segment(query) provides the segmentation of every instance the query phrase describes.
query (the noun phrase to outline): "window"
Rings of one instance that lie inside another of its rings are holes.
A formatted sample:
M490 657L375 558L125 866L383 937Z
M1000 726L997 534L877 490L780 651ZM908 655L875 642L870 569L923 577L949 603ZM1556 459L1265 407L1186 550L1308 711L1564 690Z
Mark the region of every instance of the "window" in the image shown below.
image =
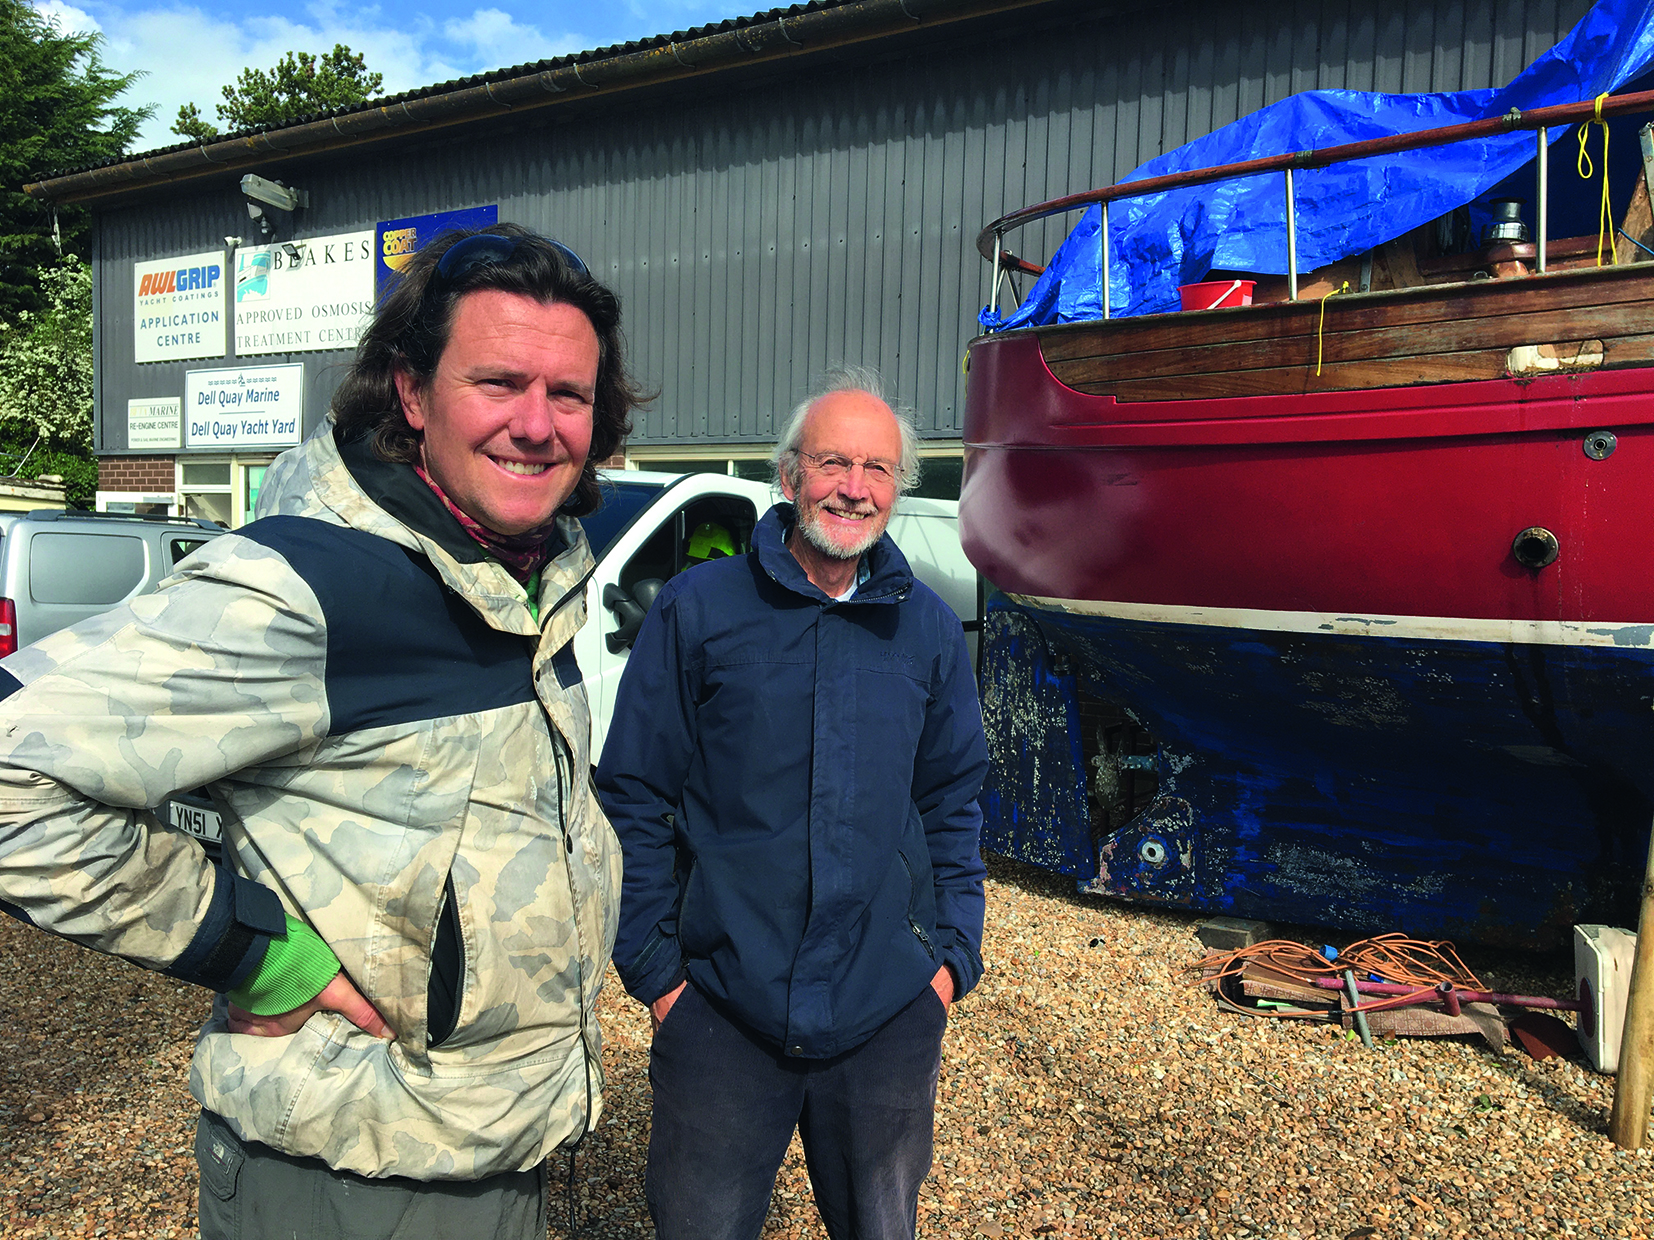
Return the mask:
M256 510L258 497L268 466L263 464L245 466L243 470L243 504L244 520L252 520Z
M600 558L633 518L661 493L662 486L652 483L627 483L605 478L601 486L603 504L596 512L580 518L594 557Z
M232 465L230 461L207 461L185 459L178 461L178 484L181 512L186 517L207 519L228 527L232 525L233 509L231 485Z
M126 513L163 516L171 515L172 503L170 498L132 496L121 493L101 492L96 492L96 510L102 512Z
M231 464L227 462L201 462L188 461L180 463L180 482L184 488L211 487L221 487L228 488L231 480Z
M106 606L120 602L143 582L145 575L145 548L142 538L126 535L80 534L37 532L32 537L29 549L30 599L39 603Z
M174 567L210 540L203 538L175 538L168 540L168 551L170 563Z
M715 538L707 541L728 542L733 554L743 554L750 549L752 532L758 519L753 505L744 500L722 496L710 496L693 501L677 512L631 557L622 573L619 585L629 593L633 593L638 582L652 578L663 582L702 558L690 556L691 543L701 526L712 526Z
M700 457L667 456L671 448L664 445L653 450L646 448L627 453L628 468L671 473L723 473L764 484L773 481L773 467L767 454L759 455ZM922 468L920 485L910 494L930 498L957 500L961 492L963 463L962 446L948 443L933 443L921 451ZM660 456L650 455L651 451L662 452Z
M921 483L909 494L929 498L957 500L961 494L963 462L962 456L921 456Z
M645 460L639 459L634 462L637 468L677 474L702 473L712 473L727 474L729 470L729 462L724 459L657 459Z
M270 461L270 457L216 459L185 456L178 459L177 468L178 507L180 515L211 520L230 528L235 528L253 519L258 498Z

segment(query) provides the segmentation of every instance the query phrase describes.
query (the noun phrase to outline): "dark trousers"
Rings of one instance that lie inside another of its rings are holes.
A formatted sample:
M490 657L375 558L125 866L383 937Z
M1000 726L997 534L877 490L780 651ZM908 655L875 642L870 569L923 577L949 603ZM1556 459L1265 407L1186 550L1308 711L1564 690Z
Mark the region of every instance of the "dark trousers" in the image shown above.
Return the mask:
M654 1038L650 1066L654 1116L644 1185L658 1240L752 1240L760 1234L782 1160L795 1127L800 1133L816 1202L832 1240L914 1240L918 1194L932 1159L934 1104L946 1012L929 985L865 1044L829 1060L790 1059L714 1009L691 985L684 990Z
M201 1172L199 1203L200 1234L204 1240L544 1240L547 1230L547 1178L545 1164L528 1171L500 1174L478 1181L416 1181L399 1177L372 1179L332 1169L318 1159L292 1157L256 1142L243 1142L222 1118L203 1110L199 1117L195 1149Z

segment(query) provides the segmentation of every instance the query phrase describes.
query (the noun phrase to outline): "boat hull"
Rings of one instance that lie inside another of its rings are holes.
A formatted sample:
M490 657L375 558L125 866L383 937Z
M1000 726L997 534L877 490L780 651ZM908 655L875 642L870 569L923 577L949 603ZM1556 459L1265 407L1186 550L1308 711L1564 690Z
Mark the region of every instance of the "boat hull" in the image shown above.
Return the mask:
M961 526L966 553L992 583L1008 592L1054 597L1216 607L1546 620L1654 620L1654 576L1639 569L1654 536L1654 369L1301 396L1126 404L1065 389L1043 364L1036 337L980 341L972 349ZM1511 553L1516 536L1530 527L1548 528L1559 542L1559 558L1544 570L1525 569ZM1585 440L1604 431L1613 436L1614 450L1601 460L1585 455Z
M1633 924L1654 799L1654 651L1637 647L1458 640L1419 636L1436 625L1392 617L1387 636L1303 623L1292 628L1143 619L1069 603L994 596L982 632L981 689L993 760L984 798L984 847L1071 874L1087 891L1240 916L1526 947L1559 946L1575 921ZM1154 794L1127 822L1099 824L1098 767L1108 759L1088 705L1117 703L1153 740Z
M1654 523L1654 370L1636 368L1319 393L1137 401L1072 389L1054 379L1035 332L978 340L971 349L961 529L967 553L995 588L982 636L981 685L994 762L984 797L984 846L1073 875L1084 889L1233 915L1534 947L1560 946L1575 921L1633 923L1654 798L1654 574L1645 569ZM1513 543L1530 526L1554 535L1558 557L1540 568L1518 562ZM1127 797L1114 740L1123 725L1140 734Z

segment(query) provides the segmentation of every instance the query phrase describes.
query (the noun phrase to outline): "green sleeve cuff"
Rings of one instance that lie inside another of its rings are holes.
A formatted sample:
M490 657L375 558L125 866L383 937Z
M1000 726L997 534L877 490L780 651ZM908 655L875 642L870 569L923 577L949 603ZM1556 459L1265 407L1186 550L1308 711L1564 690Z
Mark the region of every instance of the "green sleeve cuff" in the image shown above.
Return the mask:
M288 914L286 918L286 934L270 939L263 961L243 985L226 993L231 1002L255 1016L279 1015L293 1010L315 998L341 970L340 962L330 948L307 924Z

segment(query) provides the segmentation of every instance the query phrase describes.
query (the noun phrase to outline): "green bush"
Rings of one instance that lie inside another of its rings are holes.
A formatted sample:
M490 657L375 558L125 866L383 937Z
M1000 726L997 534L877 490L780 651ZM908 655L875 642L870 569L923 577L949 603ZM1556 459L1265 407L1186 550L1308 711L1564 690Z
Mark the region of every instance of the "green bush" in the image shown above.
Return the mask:
M93 372L91 272L83 261L72 255L39 272L44 309L18 311L15 322L0 327L0 473L28 479L54 473L64 477L67 500L72 507L92 507L99 469L92 453Z

